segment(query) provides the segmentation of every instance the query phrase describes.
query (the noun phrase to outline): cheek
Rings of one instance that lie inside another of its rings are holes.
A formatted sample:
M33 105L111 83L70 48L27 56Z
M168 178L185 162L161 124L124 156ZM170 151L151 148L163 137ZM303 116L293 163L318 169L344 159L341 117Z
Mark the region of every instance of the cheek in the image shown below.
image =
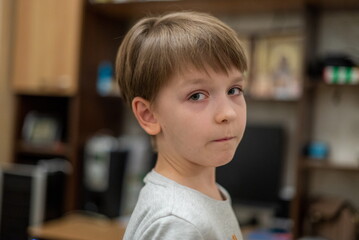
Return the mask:
M204 141L201 140L208 129L203 126L203 124L199 124L193 117L188 117L181 115L176 119L170 120L172 121L167 123L167 128L165 124L164 132L166 135L166 139L171 142L174 147L185 155L190 154L194 154L199 148L199 144Z
M241 126L242 124L244 128L245 127L247 120L247 110L245 102L244 105L241 109L239 113L239 117L240 116L239 118L241 123Z
M191 125L190 127L191 122L189 118L185 118L183 115L179 115L172 112L171 113L167 115L161 123L161 126L164 137L168 140L177 145L181 144L187 140L186 137L188 134L190 128L191 130Z
M243 129L246 127L247 119L247 115L245 110L242 114L242 118L241 116L240 121L242 123L240 123Z
M203 129L203 124L200 124L196 119L189 117L183 117L176 122L174 126L175 135L182 144L184 144L188 145L188 143L195 144L196 140L204 134Z
M240 126L242 135L243 136L246 126L247 122L247 119L245 113L243 118L241 118Z

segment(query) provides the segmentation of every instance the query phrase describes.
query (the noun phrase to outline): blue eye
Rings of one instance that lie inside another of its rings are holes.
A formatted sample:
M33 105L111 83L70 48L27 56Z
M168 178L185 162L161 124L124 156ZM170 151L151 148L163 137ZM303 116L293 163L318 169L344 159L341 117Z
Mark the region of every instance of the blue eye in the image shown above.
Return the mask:
M196 93L192 95L191 95L189 99L189 100L196 101L202 100L206 98L205 94L201 93Z
M231 88L228 92L229 95L240 95L242 93L242 89L238 87L234 87L236 88Z

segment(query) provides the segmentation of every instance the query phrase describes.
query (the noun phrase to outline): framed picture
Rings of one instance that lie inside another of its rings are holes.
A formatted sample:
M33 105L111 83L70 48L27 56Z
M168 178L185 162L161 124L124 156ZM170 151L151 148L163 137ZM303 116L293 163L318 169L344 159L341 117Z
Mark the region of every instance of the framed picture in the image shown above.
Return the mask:
M30 111L26 116L24 122L22 135L26 143L37 145L51 145L59 141L61 137L61 125L59 119L53 115L40 113L35 111Z
M254 40L254 47L252 73L252 77L249 88L250 95L255 98L266 99L275 99L290 100L299 99L301 92L303 61L303 42L300 35L284 35L282 36L269 36L259 37Z

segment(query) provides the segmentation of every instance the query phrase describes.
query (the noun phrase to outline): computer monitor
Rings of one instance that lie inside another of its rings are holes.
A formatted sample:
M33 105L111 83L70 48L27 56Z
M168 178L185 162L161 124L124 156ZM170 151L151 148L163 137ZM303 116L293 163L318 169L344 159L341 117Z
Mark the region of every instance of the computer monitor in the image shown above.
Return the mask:
M228 190L234 204L239 204L269 207L273 207L277 205L279 198L279 194L281 186L284 152L285 148L284 143L284 129L280 126L260 126L248 125L242 140L237 149L233 159L230 163L217 169L217 182Z

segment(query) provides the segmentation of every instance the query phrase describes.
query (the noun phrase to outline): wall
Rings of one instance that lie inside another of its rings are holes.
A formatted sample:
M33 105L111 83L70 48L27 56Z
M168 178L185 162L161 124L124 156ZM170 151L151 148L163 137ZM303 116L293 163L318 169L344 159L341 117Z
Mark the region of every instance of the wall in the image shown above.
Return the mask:
M7 162L11 160L13 119L14 115L14 101L10 86L11 52L11 36L12 28L11 26L13 23L12 19L14 10L14 0L0 0L0 107L1 111L0 116L0 163Z

